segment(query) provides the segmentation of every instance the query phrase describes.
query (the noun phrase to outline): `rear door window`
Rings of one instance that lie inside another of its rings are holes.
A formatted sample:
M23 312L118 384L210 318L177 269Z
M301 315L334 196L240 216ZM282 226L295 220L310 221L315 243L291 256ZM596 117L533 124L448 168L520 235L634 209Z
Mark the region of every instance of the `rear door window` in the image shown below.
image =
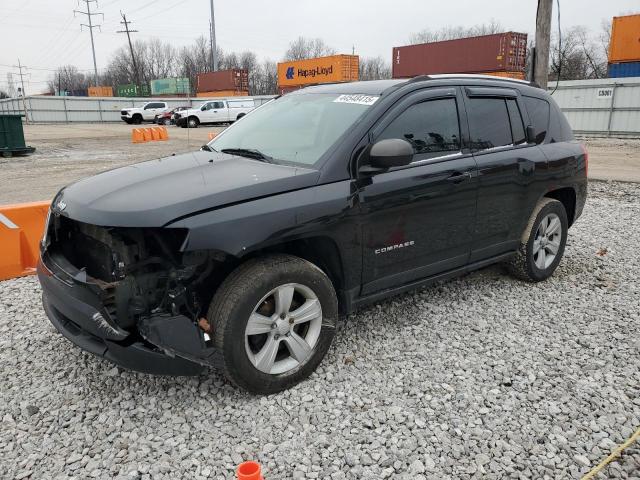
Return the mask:
M412 145L418 160L436 157L460 151L460 137L459 120L456 100L451 98L426 101L410 106L390 123L377 138L378 140L398 138L406 140Z
M516 100L511 98L506 100L508 109L511 126L511 130L513 139L513 143L517 145L522 144L526 142L526 138L524 125L521 113Z
M510 120L506 102L504 98L495 98L479 97L477 98L469 98L467 111L469 124L471 143L471 148L475 151L510 145L514 143L512 137Z
M540 144L544 142L548 130L550 109L549 103L542 99L524 96L523 99L532 125L536 132L536 143Z

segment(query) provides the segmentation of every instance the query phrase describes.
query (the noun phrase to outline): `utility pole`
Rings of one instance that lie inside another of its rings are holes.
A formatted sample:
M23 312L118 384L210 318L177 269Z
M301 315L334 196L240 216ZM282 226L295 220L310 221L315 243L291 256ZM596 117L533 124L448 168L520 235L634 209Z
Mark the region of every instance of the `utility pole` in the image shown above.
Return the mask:
M86 12L84 11L74 10L74 15L77 13L81 14L86 15L89 24L81 24L81 28L84 26L88 28L90 33L94 68L94 86L98 86L98 75L94 41L93 30L95 27L101 30L100 25L93 25L92 16L102 15L104 21L104 14L100 12L92 13L90 9L90 5L93 1L97 4L97 0L78 0L78 2L83 1L86 5Z
M549 69L549 60L551 25L553 5L553 0L538 0L538 4L536 22L535 49L533 59L533 80L543 89L547 89Z
M18 59L18 65L13 67L19 69L19 71L18 75L20 76L22 92L22 97L23 107L25 115L25 123L29 125L29 121L25 97L24 76L28 74L22 72L23 68L26 69L26 67L22 65L21 64L19 57Z
M217 47L216 42L215 28L214 5L214 0L210 0L210 42L211 52L212 60L211 58L212 67L212 71L218 71Z
M127 20L125 14L121 11L121 15L123 19L120 23L125 26L125 30L116 31L119 33L127 33L128 42L130 49L131 56L132 62L134 69L134 75L136 84L136 88L141 87L138 69L130 36L130 33L137 33L138 31L129 29L129 24L133 22Z

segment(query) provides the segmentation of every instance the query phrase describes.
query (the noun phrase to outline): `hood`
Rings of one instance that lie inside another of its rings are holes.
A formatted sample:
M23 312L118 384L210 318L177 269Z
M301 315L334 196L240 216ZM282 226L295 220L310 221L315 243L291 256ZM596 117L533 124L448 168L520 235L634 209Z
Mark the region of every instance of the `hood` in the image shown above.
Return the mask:
M319 176L319 170L266 163L246 158L214 152L199 151L141 163L108 171L79 181L63 189L56 197L52 209L77 221L102 226L138 227L159 227L167 225L174 220L200 211L218 208L226 205L250 200L255 198L307 187L315 185Z

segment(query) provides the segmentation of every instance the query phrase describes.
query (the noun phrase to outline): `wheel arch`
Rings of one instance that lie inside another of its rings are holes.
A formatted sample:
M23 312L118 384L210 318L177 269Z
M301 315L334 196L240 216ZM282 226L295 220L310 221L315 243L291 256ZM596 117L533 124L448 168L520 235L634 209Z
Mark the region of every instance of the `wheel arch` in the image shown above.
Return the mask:
M305 238L287 241L266 247L254 250L240 257L217 250L211 252L211 260L215 265L209 278L204 282L211 294L217 289L228 274L249 260L276 253L293 255L308 261L324 272L331 282L338 298L340 309L343 305L341 292L344 290L345 278L342 256L335 240L327 236L314 236Z
M572 187L562 187L560 188L554 189L547 192L543 197L554 199L560 201L563 205L567 214L568 225L571 226L574 222L576 210L577 195L575 189Z
M288 241L258 250L251 253L245 258L253 258L257 256L274 253L283 253L293 255L308 261L318 267L328 276L337 292L343 288L344 282L344 273L342 261L342 256L335 240L327 236L314 236L305 238Z

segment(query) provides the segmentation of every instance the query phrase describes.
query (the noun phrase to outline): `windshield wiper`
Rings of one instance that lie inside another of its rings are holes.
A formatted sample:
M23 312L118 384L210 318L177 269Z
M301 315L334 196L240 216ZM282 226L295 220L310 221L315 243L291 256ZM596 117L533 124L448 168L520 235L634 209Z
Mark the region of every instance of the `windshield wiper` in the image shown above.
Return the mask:
M273 158L263 153L256 149L234 148L226 148L221 150L221 152L233 155L241 156L258 160L263 161L267 163L273 163Z

